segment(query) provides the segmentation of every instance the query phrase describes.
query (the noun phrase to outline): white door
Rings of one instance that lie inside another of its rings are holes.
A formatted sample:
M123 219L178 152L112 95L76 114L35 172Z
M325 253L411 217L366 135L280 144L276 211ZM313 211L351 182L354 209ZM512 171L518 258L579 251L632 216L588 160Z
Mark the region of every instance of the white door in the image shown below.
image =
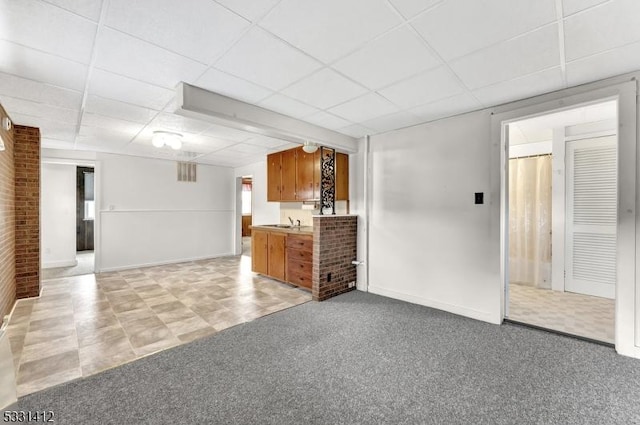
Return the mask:
M566 152L566 218L565 291L609 298L615 298L616 270L617 204L617 141L616 136L599 137L568 142Z

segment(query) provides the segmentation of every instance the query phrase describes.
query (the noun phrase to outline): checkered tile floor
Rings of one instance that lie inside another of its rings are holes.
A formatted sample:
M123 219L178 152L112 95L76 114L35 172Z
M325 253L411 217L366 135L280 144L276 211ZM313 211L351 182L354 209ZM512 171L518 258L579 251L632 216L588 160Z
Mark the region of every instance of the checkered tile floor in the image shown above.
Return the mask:
M609 343L614 343L614 321L615 305L614 300L566 292L560 292L511 283L509 287L509 313L508 318L514 320L538 326Z
M41 297L18 301L8 328L16 368L19 395L24 395L83 376L87 376L137 359L143 356L203 337L244 322L312 300L310 292L251 273L249 256L237 256L116 272L62 278L43 282Z

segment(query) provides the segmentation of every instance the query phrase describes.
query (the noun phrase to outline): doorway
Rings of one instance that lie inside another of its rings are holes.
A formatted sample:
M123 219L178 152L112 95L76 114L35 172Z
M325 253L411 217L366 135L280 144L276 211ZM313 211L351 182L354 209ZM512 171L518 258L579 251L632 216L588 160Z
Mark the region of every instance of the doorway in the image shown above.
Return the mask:
M249 257L251 256L251 236L252 214L252 190L253 182L251 176L242 177L241 201L242 215L242 225L241 229L242 241L242 256Z
M508 165L508 277L505 292L505 316L510 320L609 344L615 343L615 312L617 212L617 151L617 104L614 100L541 115L508 123Z

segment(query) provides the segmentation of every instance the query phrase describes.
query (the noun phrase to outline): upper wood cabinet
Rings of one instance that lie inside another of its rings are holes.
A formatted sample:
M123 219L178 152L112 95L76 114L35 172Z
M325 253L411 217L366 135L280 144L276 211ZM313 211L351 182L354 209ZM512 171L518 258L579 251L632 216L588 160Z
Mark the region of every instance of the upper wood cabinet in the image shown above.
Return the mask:
M267 178L268 182L267 189L267 201L281 201L281 160L282 154L279 152L267 156Z
M267 155L267 175L268 179L267 186L267 200L279 202L307 201L320 199L321 167L320 149L313 154L305 153L301 147ZM335 171L336 175L336 200L349 200L349 156L342 153L336 153Z
M296 200L307 200L314 199L314 153L307 153L299 147L296 151L297 157L296 196Z

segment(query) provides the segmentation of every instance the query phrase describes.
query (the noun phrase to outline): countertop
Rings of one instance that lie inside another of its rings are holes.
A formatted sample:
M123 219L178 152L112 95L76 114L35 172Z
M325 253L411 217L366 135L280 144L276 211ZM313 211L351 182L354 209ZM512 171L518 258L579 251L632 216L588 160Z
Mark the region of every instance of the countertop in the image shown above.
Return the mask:
M283 227L276 227L276 225L254 225L250 226L251 229L262 230L272 232L276 232L292 234L313 235L313 226L305 226Z

